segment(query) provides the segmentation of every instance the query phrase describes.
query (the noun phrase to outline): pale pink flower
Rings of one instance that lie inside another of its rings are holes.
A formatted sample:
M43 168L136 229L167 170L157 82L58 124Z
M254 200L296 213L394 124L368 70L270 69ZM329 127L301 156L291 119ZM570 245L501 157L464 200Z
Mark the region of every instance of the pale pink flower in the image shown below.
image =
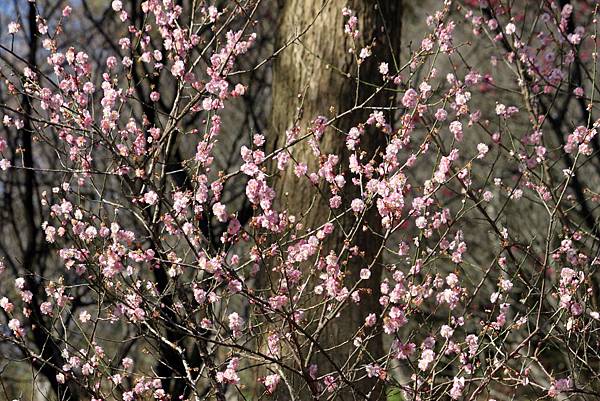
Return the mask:
M234 385L239 383L240 379L236 372L238 368L239 364L239 358L232 358L228 364L226 370L222 372L217 372L216 377L217 381L220 383L234 384Z
M232 334L234 338L237 338L241 336L241 331L243 324L244 326L244 321L239 315L237 312L232 312L234 313L229 314L228 318L230 331L231 330L232 330Z
M358 199L354 199L351 203L351 208L355 213L359 213L363 210L365 206L364 202L360 199L356 198Z
M336 209L340 207L342 202L342 198L338 195L331 197L329 201L330 206L332 209Z
M25 333L23 327L22 329L21 322L17 319L11 319L8 323L8 328L12 330L15 336L20 337L22 337Z
M453 335L454 331L451 327L447 325L443 325L440 330L440 332L441 336L447 339L448 339Z
M7 297L2 297L0 300L0 308L2 308L5 312L9 313L13 310L14 306L9 300Z
M516 28L515 24L511 22L512 23L508 23L505 28L505 31L507 35L511 35L515 33L516 32Z
M379 64L379 70L380 74L385 75L387 75L389 71L389 67L387 63L383 62Z
M134 362L133 361L130 357L124 357L121 363L124 369L128 369L132 367Z
M450 397L455 400L459 399L461 397L463 390L465 386L465 381L464 377L454 377L453 384L453 385L450 391Z
M416 107L418 100L418 96L419 98L418 92L414 89L411 88L407 90L403 96L402 101L403 106L407 108L412 108Z
M420 360L419 358L418 366L420 370L425 371L427 370L431 362L433 362L433 361L435 357L435 353L430 349L425 349L422 354Z
M147 191L149 192L145 193L143 198L145 203L150 204L148 205L153 205L157 204L158 200L158 195L156 192L152 191Z
M213 6L209 6L208 9L208 15L211 22L215 22L217 18L219 13L217 8Z
M445 121L447 118L448 112L447 114L446 110L439 108L441 109L437 109L435 116L436 120L441 121Z
M462 123L458 121L454 121L452 122L451 122L449 127L450 131L454 136L457 141L462 141L463 137L463 130Z
M15 21L8 23L8 30L9 34L15 34L20 30L21 26L18 22L13 22Z
M263 380L263 384L267 387L267 393L272 395L275 391L280 381L280 376L277 374L267 375Z
M87 323L91 318L91 314L90 313L86 311L82 311L79 316L79 320L83 323Z
M185 71L185 66L183 61L181 60L177 60L173 65L171 69L171 73L176 77L181 77L184 75Z
M484 158L487 153L488 153L489 149L489 148L486 144L482 143L481 143L477 145L478 154L477 158L480 159Z
M374 313L370 313L365 319L365 325L369 327L371 327L375 325L377 318L376 320L376 316Z
M363 48L362 48L359 54L359 57L364 60L365 59L369 57L372 53L370 47L365 47Z
M52 312L52 304L49 302L42 302L44 303L40 304L40 310L42 314L46 315L50 315Z

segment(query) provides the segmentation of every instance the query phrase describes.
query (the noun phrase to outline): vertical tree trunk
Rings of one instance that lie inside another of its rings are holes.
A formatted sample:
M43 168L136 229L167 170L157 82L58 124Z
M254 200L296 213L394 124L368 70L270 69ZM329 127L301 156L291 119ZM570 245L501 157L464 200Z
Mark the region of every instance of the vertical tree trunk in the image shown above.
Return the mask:
M329 118L351 109L365 100L375 92L375 87L364 83L382 84L382 78L377 69L380 62L388 62L392 73L399 54L401 28L402 0L286 0L277 33L276 48L280 48L306 29L303 35L280 54L274 64L273 83L272 136L276 146L284 146L286 130L297 124L303 135L313 119L321 115ZM356 348L351 337L360 328L368 314L380 311L379 294L381 267L376 263L369 281L370 295L363 295L359 306L355 305L345 309L340 317L326 327L318 339L325 349L336 346L329 354L339 366L356 357L349 356ZM331 219L328 201L329 190L324 186L320 190L328 196L320 196L306 178L298 179L289 167L282 175L275 179L274 186L280 197L280 206L300 218L305 227L316 228ZM365 221L371 230L359 231L353 242L365 256L352 258L344 268L348 286L357 281L360 269L376 258L381 244L381 237L370 232L381 233L381 226L376 210L372 208ZM351 127L365 121L372 110L357 110L336 121L335 126L339 131L329 127L320 141L321 153L338 155L342 163L341 170L348 183L351 179L347 163L349 154L345 142L345 135ZM360 35L356 41L357 53L363 46L373 44L372 56L358 66L355 60L356 56L348 52L353 40L344 32L345 18L341 12L344 7L352 8L358 18ZM354 388L340 394L337 399L385 399L382 386L374 384L376 379L355 381ZM367 161L385 146L385 138L379 133L367 131L361 139L361 149L367 152ZM294 146L291 152L296 161L308 164L310 171L317 171L318 161L306 141ZM325 252L342 250L346 238L341 230L337 229L325 245ZM369 102L369 106L389 105L394 101L392 92L381 91ZM372 357L383 355L381 338L377 337L367 348ZM343 207L348 207L352 199L359 196L358 190L342 192ZM342 225L347 229L356 221L353 215L341 218ZM296 399L311 399L306 386L297 392ZM327 366L330 362L320 354L316 362L321 366ZM361 359L361 364L373 361L370 357ZM358 72L361 84L356 79Z

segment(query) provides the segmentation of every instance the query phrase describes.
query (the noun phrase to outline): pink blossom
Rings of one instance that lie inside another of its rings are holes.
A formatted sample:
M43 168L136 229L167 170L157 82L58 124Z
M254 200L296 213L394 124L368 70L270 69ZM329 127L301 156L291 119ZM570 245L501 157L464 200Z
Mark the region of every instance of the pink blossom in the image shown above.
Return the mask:
M11 165L10 160L6 159L2 159L1 161L0 159L0 170L5 171L9 169Z
M219 202L217 202L212 206L213 213L221 223L227 221L228 217L228 213L227 213L225 205L224 205Z
M567 34L567 38L570 43L574 45L579 45L581 42L586 29L582 28L584 27L578 26L573 33Z
M232 332L233 337L236 338L240 337L241 335L242 326L244 325L244 320L240 317L238 313L234 312L230 314L229 313L228 319L229 323L229 327Z
M358 199L354 199L351 203L351 208L355 213L359 213L363 210L365 206L364 202L360 199L356 198Z
M40 310L42 314L46 315L50 315L52 312L52 304L49 302L42 302L44 303L40 304Z
M79 316L79 320L83 323L89 322L88 321L92 318L91 317L90 313L86 311L82 311Z
M441 336L447 339L448 339L452 336L454 331L451 327L447 325L443 325L440 330L440 332Z
M420 370L425 371L427 370L429 366L433 361L435 357L435 353L430 349L425 349L422 353L421 357L418 362L418 366Z
M8 24L8 30L9 34L15 34L19 31L21 27L19 23L13 21Z
M450 397L455 400L459 399L462 395L463 390L465 386L465 381L464 377L454 377L453 381L453 385L450 391Z
M487 153L488 153L489 149L489 147L485 144L481 143L477 145L478 154L477 158L480 159L484 158Z
M325 385L326 390L330 393L334 392L338 387L338 380L332 375L326 375L323 380Z
M241 227L241 225L238 219L236 218L232 218L229 222L228 226L227 231L230 235L235 235L240 231Z
M505 31L507 35L511 35L515 33L516 32L516 28L515 24L511 22L512 23L508 23L505 28Z
M379 70L380 74L384 75L384 76L388 74L389 70L388 64L384 62L381 62L379 66Z
M126 357L122 359L121 363L124 369L130 369L133 365L133 361L130 357Z
M421 49L424 51L429 51L433 49L434 43L430 38L424 38L421 43Z
M122 5L123 7L121 0L114 0L111 5L113 10L116 12L120 12L122 9Z
M269 303L272 309L282 309L288 302L288 297L283 295L278 295L280 296L274 296L269 299Z
M393 344L393 349L395 353L395 358L398 359L405 360L412 356L416 349L416 345L413 343L403 343L396 339Z
M158 195L156 192L152 191L148 191L148 192L144 194L143 198L145 203L150 204L148 205L153 205L157 204L158 200Z
M403 96L402 101L403 106L407 108L412 108L416 107L418 100L419 96L417 91L411 88L407 90Z
M463 132L462 123L458 121L454 121L452 122L451 122L449 127L450 131L454 136L455 139L460 142L463 138Z
M445 121L447 118L448 112L447 114L446 110L440 108L439 110L438 108L435 114L435 118L439 121Z
M278 374L273 374L265 377L262 381L265 386L266 386L268 395L269 394L273 394L275 391L279 383L281 378Z
M109 70L115 69L117 65L117 61L116 57L112 56L109 56L106 61L106 64Z
M573 385L572 380L571 378L564 378L558 380L552 384L548 391L548 396L553 398L556 397L561 393L565 392L571 389Z
M9 300L7 297L3 297L1 298L0 299L0 306L5 312L9 313L13 310L14 306Z
M240 379L236 372L238 368L239 364L239 358L232 358L228 364L226 369L222 372L217 372L216 378L219 383L234 384L234 385L239 383Z
M380 377L384 376L385 378L385 370L380 366L376 364L369 364L365 366L365 370L367 374L367 377Z
M213 6L209 6L208 9L208 15L210 19L211 22L215 22L219 14L218 10L217 8Z
M306 164L300 163L294 167L294 174L298 177L304 176L307 172L307 168Z
M15 280L15 288L19 290L23 290L25 287L25 283L26 283L24 278L20 277L16 279Z
M17 319L11 319L8 323L8 328L12 330L15 336L20 337L22 337L25 333L23 327L22 329L21 322Z
M171 73L176 77L181 77L184 75L185 71L185 66L183 61L181 60L176 60L171 69Z
M342 198L338 195L331 197L329 201L330 206L332 209L336 209L340 207L342 202ZM359 207L359 205L356 206Z
M384 330L386 334L391 334L396 332L400 328L405 325L408 321L403 311L398 307L395 306L390 309L389 315L384 319Z

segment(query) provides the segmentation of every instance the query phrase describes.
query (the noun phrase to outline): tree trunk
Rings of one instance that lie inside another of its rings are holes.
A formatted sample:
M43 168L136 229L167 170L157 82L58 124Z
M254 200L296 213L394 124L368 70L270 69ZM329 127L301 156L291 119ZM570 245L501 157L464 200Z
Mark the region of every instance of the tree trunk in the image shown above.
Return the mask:
M386 61L392 74L399 55L401 28L402 0L286 0L277 32L276 50L307 29L304 33L279 55L274 64L273 80L272 149L285 145L286 131L296 125L303 136L316 116L332 117L352 109L370 97L376 90L375 86L363 84L367 82L380 86L383 82L377 66ZM321 352L312 363L318 363L319 373L335 371L333 363L340 367L350 360L358 366L373 362L373 358L383 355L381 336L371 340L367 349L371 356L350 356L355 349L352 337L363 324L367 315L382 311L379 303L380 263L375 263L368 284L370 295L362 293L360 305L352 303L320 333L319 340L324 349L335 346L327 359ZM296 216L306 228L317 228L332 219L328 199L331 193L325 185L320 188L321 196L305 177L297 178L289 165L287 170L274 179L273 185L279 196L279 207ZM365 122L372 110L354 110L334 123L335 128L328 127L320 141L321 156L332 154L340 157L342 173L348 183L341 195L344 202L338 211L348 208L352 199L360 196L357 187L351 184L351 175L348 168L349 151L344 140L350 128ZM346 276L345 286L349 288L358 280L360 270L376 258L381 245L381 224L376 208L372 208L364 222L371 229L364 231L360 228L352 242L365 254L351 259L342 267ZM351 385L335 399L385 399L384 388L373 379L362 379L353 376ZM358 19L359 36L356 40L356 53L365 45L374 44L371 56L358 66L355 55L348 52L353 40L344 31L345 18L342 13L344 6L352 9ZM362 135L360 147L370 160L377 152L385 147L385 138L381 133L367 131ZM291 153L294 159L308 165L310 173L318 171L318 158L314 156L307 140L293 146ZM325 256L330 250L341 251L347 239L342 230L336 229L324 245ZM390 106L394 100L393 92L382 90L369 101L368 106ZM303 388L298 382L303 378L294 378L295 399L313 399L305 382ZM355 223L355 215L347 214L339 220L346 231Z

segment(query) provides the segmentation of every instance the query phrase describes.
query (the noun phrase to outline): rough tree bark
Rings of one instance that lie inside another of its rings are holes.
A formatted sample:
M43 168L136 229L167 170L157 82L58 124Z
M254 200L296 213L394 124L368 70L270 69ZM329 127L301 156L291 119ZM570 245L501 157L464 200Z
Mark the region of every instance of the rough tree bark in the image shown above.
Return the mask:
M272 146L282 146L285 142L286 130L297 124L303 135L314 118L321 115L329 118L351 109L374 93L374 87L364 83L382 84L378 66L380 62L388 62L392 73L398 59L401 32L402 0L287 0L284 4L277 32L276 48L280 48L300 33L304 33L279 55L274 64L273 79ZM381 266L376 262L369 285L372 295L363 297L359 307L346 308L335 322L327 326L319 338L324 348L338 346L330 353L336 363L343 364L355 348L347 333L356 333L368 314L380 310L378 299ZM319 227L331 218L327 198L317 194L307 179L298 179L290 168L274 182L275 189L282 197L280 207L299 217L304 225L311 228ZM359 231L354 243L365 253L363 257L353 258L344 268L348 285L356 281L361 268L374 259L381 244L381 237L376 234L381 232L380 222L375 210L367 216L366 223L371 230ZM320 142L322 154L336 154L343 160L349 159L343 133L347 133L351 127L365 121L372 110L358 110L336 121L335 128L328 128ZM345 6L355 11L359 21L360 36L357 40L357 52L362 46L373 43L372 56L358 67L354 55L349 53L351 39L344 31L345 18L341 12ZM374 380L359 380L348 392L340 394L341 399L385 399L384 389L374 384ZM361 139L361 149L367 152L367 161L386 145L383 135L367 131ZM295 160L309 164L309 171L316 171L318 163L308 144L304 142L293 147L292 154ZM368 105L389 105L394 101L393 91L380 91ZM327 249L341 250L345 239L342 230L337 230L326 245ZM372 356L382 355L381 337L371 342L368 350ZM351 227L356 218L349 214L340 220L345 228ZM306 385L295 394L296 399L310 399ZM342 195L345 208L356 195L346 190ZM345 162L341 169L348 183L351 177ZM329 363L320 355L316 362L322 367ZM328 190L324 185L321 190L328 195Z

